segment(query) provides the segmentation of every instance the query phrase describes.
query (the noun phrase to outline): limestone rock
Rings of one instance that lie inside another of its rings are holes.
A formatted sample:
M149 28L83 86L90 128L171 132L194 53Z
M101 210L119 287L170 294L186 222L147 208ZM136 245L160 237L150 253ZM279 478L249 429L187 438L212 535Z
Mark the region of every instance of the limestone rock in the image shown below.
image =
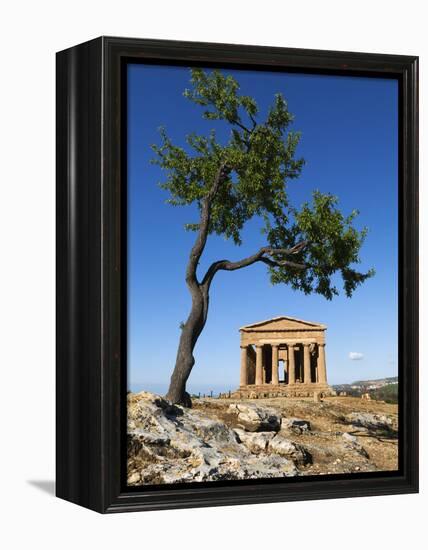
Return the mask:
M254 455L246 445L239 443L237 434L220 420L208 417L203 412L173 405L161 397L148 392L128 395L128 485L175 483L203 481L282 477L298 475L298 471L292 460L282 456L271 456L264 454ZM272 425L271 421L263 416L263 421ZM261 440L268 436L261 436L260 448L263 446Z
M138 485L141 480L141 475L137 472L133 472L128 478L128 484L131 485Z
M311 426L309 421L297 418L282 418L281 430L289 430L295 433L300 434L311 430Z
M309 452L301 445L295 443L279 434L276 434L274 438L269 441L268 446L268 450L276 454L287 458L291 460L297 464L304 465L312 462L312 458Z
M357 437L353 436L353 435L346 432L342 434L342 438L344 442L345 448L356 452L365 458L369 458L369 456L367 452L364 448L358 441Z
M357 442L357 438L351 434L350 434L346 432L342 434L342 436L346 443L350 443L352 444Z
M354 412L347 415L346 420L355 426L361 427L374 430L392 430L392 420L386 416L369 413Z
M229 405L229 411L237 414L237 421L238 427L250 432L279 431L281 426L281 414L276 410L271 408L259 406L254 404L242 404L241 403Z
M234 429L235 433L238 435L239 441L245 445L252 453L258 453L266 451L269 441L274 437L275 433L273 432L247 432L241 429Z

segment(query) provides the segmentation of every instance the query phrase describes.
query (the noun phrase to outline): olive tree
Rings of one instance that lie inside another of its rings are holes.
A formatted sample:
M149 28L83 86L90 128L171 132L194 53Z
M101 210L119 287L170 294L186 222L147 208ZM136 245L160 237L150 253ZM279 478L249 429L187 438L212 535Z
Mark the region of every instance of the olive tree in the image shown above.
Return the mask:
M341 278L346 296L351 296L356 287L373 275L373 269L362 273L354 267L359 263L359 252L366 234L366 229L359 231L352 224L358 214L355 210L346 216L338 209L338 200L335 196L315 190L310 201L298 206L290 203L288 189L291 182L301 175L304 160L295 156L301 134L290 129L293 118L281 93L276 94L264 120L260 120L258 107L254 98L240 93L240 88L236 79L219 71L206 72L200 69L192 69L190 87L184 91L184 96L203 109L202 115L204 119L222 121L230 127L228 142L220 143L214 130L207 136L193 134L187 135L185 148L173 144L164 129L161 129L161 144L152 146L157 156L152 160L164 170L166 179L159 185L170 193L168 202L175 206L196 204L198 211L198 221L186 225L186 229L194 232L196 237L188 258L185 280L191 295L192 305L186 322L182 324L175 366L172 373L169 389L166 397L174 403L191 406L190 398L186 391L186 383L194 365L193 351L207 320L211 285L218 271L238 271L257 263L265 264L272 284L284 283L307 294L317 293L329 300L338 293L337 280ZM211 264L205 273L199 274L198 266L210 234L222 235L240 246L242 230L246 222L256 216L262 219L266 244L249 256L237 260L219 259Z

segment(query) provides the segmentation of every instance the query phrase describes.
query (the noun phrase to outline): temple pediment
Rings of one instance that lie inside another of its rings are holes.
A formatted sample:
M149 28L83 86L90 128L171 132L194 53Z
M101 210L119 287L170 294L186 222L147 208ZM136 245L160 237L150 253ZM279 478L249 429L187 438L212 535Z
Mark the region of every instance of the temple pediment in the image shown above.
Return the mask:
M266 332L279 331L318 330L326 330L326 325L309 321L307 321L286 316L280 316L274 318L262 321L241 327L239 331L250 332L261 332L268 331Z

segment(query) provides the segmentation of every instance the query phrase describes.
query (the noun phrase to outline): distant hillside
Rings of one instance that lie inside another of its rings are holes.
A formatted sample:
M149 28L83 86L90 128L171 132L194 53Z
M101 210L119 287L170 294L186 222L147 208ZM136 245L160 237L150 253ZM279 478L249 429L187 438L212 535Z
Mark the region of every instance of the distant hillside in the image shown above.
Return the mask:
M368 393L371 397L373 399L384 401L388 403L398 403L398 377L388 377L380 379L356 381L350 384L344 384L334 385L333 387L338 394L345 393L350 396L359 397L363 394Z
M389 377L385 378L372 380L368 380L358 381L351 383L354 385L366 386L371 385L383 386L389 384L393 384L398 383L398 377Z
M380 401L384 401L391 404L398 404L398 383L393 383L391 384L387 384L377 389L369 391L371 398Z

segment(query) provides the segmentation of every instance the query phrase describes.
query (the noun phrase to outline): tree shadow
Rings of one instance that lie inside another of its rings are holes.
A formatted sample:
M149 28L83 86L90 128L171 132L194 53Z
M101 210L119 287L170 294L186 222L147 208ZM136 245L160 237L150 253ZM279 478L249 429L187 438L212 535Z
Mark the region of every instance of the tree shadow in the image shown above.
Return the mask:
M393 443L398 440L398 432L393 430L368 430L362 431L357 429L349 433L352 435L363 437L372 438L377 440L380 442Z
M48 494L51 496L55 496L55 481L53 480L27 480L27 483Z

